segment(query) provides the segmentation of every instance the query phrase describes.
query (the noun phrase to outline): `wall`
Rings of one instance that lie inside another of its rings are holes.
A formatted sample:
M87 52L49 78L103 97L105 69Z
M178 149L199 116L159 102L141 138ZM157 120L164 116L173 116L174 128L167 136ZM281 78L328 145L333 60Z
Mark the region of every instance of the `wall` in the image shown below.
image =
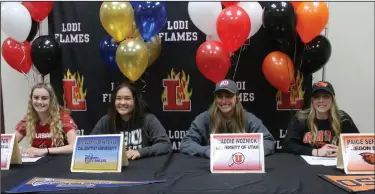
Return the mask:
M374 2L329 2L330 13L330 18L328 30L328 38L332 46L332 53L330 61L327 64L325 70L325 80L329 81L333 84L336 94L339 107L347 112L353 119L362 132L374 132L374 16Z
M31 87L32 85L41 80L40 75L38 79L38 75L32 70L25 76L20 73L9 66L1 55L1 75L2 89L3 101L4 115L5 133L14 133L16 124L20 121L26 113L26 110ZM40 35L44 35L48 34L48 19L45 19L42 23L40 27ZM1 30L1 45L8 36ZM39 34L39 30L38 32L36 38L37 38ZM50 79L46 76L47 81Z
M340 108L344 110L350 114L362 132L374 132L374 31L374 2L329 2L330 16L328 31L328 37L331 43L333 49L331 58L326 66L325 73L325 80L330 81L334 86L337 94L337 98ZM1 56L1 75L3 91L5 128L7 133L13 133L16 124L22 117L25 113L30 87L29 83L25 77L8 66ZM41 34L47 34L48 30L47 19L42 23ZM314 81L322 80L322 71L318 71L314 76ZM1 31L1 43L8 37ZM29 79L33 79L33 75L28 75Z

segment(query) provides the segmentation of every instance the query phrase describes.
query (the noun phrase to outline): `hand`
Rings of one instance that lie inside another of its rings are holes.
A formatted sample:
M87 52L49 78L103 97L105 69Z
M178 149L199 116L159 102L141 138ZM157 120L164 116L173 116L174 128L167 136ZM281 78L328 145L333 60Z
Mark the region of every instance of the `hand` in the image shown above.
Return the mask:
M48 153L47 148L39 148L31 147L29 148L25 151L28 156L31 157L37 157L46 155Z
M335 145L329 144L324 145L322 148L321 148L317 150L318 154L318 156L325 157L336 157L337 155L338 147Z
M136 150L128 150L126 153L128 158L132 160L134 160L140 158L140 153Z
M19 149L22 157L23 156L27 156L26 150L21 147L19 147Z

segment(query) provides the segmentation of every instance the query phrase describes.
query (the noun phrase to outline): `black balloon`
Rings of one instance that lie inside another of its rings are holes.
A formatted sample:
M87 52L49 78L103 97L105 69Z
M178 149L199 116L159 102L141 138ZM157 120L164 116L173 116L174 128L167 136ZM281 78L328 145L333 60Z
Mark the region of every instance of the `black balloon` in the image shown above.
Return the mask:
M296 27L297 23L297 17L295 13L293 5L289 2L279 1L281 2L272 2L268 3L264 9L263 16L263 24L269 36L277 40L282 43L291 40L295 34Z
M304 74L308 74L306 75L312 74L323 68L330 58L331 54L331 45L329 41L325 36L321 35L319 35L306 45L302 53L302 62L301 69L300 71Z
M39 23L33 20L32 21L32 26L28 36L26 40L29 42L31 42L35 37L38 31L39 27Z
M31 49L31 57L34 64L34 65L37 69L43 76L48 74L52 71L58 66L60 65L61 55L61 50L58 43L57 42L53 36L49 35L44 35L46 36L41 36L35 39L32 44Z

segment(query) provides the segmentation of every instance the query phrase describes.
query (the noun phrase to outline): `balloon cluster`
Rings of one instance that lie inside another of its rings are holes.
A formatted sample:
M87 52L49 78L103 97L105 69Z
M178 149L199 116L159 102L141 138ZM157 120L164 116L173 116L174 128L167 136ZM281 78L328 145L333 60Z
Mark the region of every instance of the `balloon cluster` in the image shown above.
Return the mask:
M100 44L100 53L104 63L112 67L117 68L131 81L135 81L139 79L148 67L152 65L159 56L161 52L161 40L157 33L159 33L167 20L167 13L166 4L163 2L135 2L103 2L100 8L100 20L102 25L109 35L102 40Z
M61 52L58 44L55 40L53 36L45 35L47 36L40 36L34 40L36 36L40 24L50 13L53 7L53 2L5 2L1 4L1 30L10 37L5 39L2 45L2 56L9 66L23 74L27 74L30 70L33 64L37 71L44 76L48 74L57 67L60 60Z
M331 45L327 38L319 34L324 30L328 22L329 14L328 5L324 2L292 2L284 1L268 3L263 10L259 3L255 2L233 2L189 2L188 7L188 12L191 19L195 26L209 37L207 41L200 45L196 54L196 61L199 71L208 79L216 83L225 78L231 65L231 53L235 52L263 26L269 38L274 39L284 47L289 46L293 39L299 39L294 43L299 43L301 50L295 50L295 54L299 53L301 62L297 70L305 74L311 74L317 71L327 63L331 54ZM293 61L288 55L281 51L275 51L268 54L265 58L262 65L263 73L268 82L276 88L285 93L289 92L290 87L294 82L295 67Z
M260 28L262 24L262 15L263 11L261 5L257 2L189 2L188 9L189 17L197 28L207 35L212 37L216 37L201 44L196 53L196 61L199 71L208 79L216 83L221 80L224 79L231 65L230 54L236 51L244 44L246 40L252 37ZM225 8L222 10L222 3Z
M264 9L263 16L263 24L269 37L277 40L281 45L286 46L290 43L292 38L301 39L294 44L304 45L301 50L295 50L295 54L300 53L301 64L296 66L299 71L306 75L314 73L323 67L328 61L331 55L331 46L329 41L327 38L320 34L327 25L329 17L329 10L327 4L324 2L281 2L269 2ZM294 83L294 78L295 66L287 54L279 51L275 51L268 54L264 59L262 69L265 77L271 85L280 90L281 92L288 93L291 85Z

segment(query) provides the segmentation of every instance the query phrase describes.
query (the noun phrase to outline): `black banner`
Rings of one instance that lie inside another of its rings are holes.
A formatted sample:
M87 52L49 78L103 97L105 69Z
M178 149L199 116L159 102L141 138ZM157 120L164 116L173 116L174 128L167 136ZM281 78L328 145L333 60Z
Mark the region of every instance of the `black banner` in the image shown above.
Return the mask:
M119 82L127 80L123 74L114 68L103 63L100 54L99 43L108 35L102 26L99 17L99 10L102 2L55 2L53 12L50 16L50 32L62 46L62 68L51 73L51 82L54 86L61 103L72 110L72 116L80 129L79 134L89 134L96 123L107 111L111 92ZM206 79L199 71L195 62L196 50L206 40L206 36L196 28L189 18L187 6L189 2L167 2L168 20L159 35L162 41L162 52L158 59L148 68L140 80L136 82L142 91L145 99L153 112L165 127L173 144L173 149L178 151L180 141L193 120L198 114L206 110L212 102L212 92L215 84ZM241 93L240 98L244 107L261 119L276 139L280 140L285 136L287 124L294 113L293 109L299 109L309 104L308 93L311 88L311 76L303 78L297 73L295 92L298 97L292 100L288 94L282 94L268 83L262 72L262 62L268 53L281 49L275 40L267 36L262 27L251 39L249 44L245 46L239 58L239 51L232 57L233 65L228 75L236 81ZM293 50L280 50L289 54L292 59ZM234 74L235 64L239 60L235 76ZM260 2L263 7L268 2ZM279 140L276 148L281 148Z

